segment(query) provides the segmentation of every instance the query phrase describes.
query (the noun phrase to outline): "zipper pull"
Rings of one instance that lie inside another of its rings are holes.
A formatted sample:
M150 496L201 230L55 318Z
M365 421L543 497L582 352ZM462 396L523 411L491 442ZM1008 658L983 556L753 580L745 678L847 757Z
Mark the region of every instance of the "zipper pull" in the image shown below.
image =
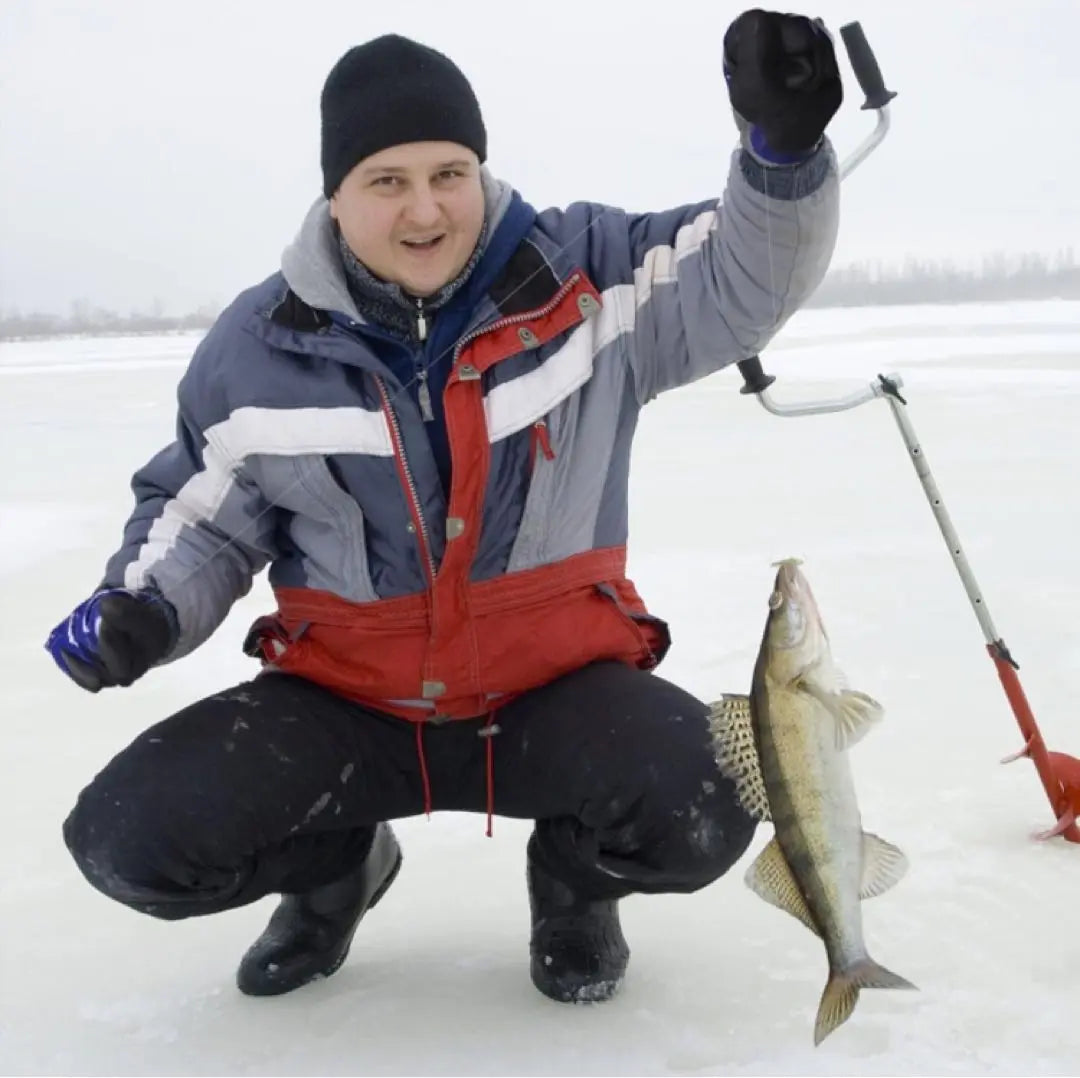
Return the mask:
M554 460L555 454L551 446L549 436L547 425L545 419L540 419L533 424L533 440L532 453L534 460L537 447L543 455L547 460Z
M428 383L428 377L426 369L422 369L417 374L418 384L418 397L422 418L424 422L433 422L435 418L430 390Z
M427 324L423 310L423 298L417 298L417 321L418 339L422 342L426 340L427 334Z

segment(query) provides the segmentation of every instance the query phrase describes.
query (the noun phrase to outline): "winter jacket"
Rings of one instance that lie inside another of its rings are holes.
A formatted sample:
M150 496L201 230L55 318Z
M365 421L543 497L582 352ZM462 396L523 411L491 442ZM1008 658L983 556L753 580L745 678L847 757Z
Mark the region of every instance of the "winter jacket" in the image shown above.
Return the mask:
M266 565L278 608L253 624L244 648L272 669L306 676L363 703L415 720L481 716L513 696L596 659L614 659L650 669L665 655L670 635L625 576L629 459L639 411L649 400L759 352L820 283L833 251L838 225L838 173L828 141L801 165L767 169L739 147L734 151L723 196L657 213L636 213L588 202L536 213L515 190L483 173L488 220L484 252L464 287L438 312L419 354L361 317L350 295L326 201L315 202L276 274L236 298L201 341L179 385L176 440L135 473L135 502L120 549L108 560L103 583L159 590L176 609L180 637L165 661L173 661L205 642ZM450 455L450 490L444 490L424 415L423 393L434 394Z

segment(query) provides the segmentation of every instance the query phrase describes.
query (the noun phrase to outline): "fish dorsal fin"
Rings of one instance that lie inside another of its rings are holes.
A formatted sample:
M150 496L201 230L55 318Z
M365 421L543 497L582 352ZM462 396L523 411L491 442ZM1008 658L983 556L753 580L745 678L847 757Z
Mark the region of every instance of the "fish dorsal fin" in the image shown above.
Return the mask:
M746 872L744 879L748 887L761 898L798 919L817 935L821 934L813 918L777 840L772 838Z
M897 884L908 870L908 860L900 849L870 832L862 832L862 874L860 886L860 899L865 899L881 895Z
M727 694L710 705L708 719L715 757L721 774L734 783L739 803L749 815L760 821L769 821L771 817L769 802L755 742L749 696L737 694Z
M828 711L835 721L836 748L840 751L844 751L857 744L884 715L884 709L880 703L865 693L846 688L832 691L814 678L804 678L801 686L809 693Z

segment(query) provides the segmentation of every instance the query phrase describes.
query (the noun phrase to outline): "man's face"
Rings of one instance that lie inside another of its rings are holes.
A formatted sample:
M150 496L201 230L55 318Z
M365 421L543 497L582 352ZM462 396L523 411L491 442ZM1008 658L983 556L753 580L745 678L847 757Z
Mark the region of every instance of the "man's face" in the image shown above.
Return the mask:
M346 176L330 201L330 210L352 252L374 274L418 297L427 297L455 278L468 262L482 229L485 208L478 159L473 151L451 142L415 142L389 148L363 159Z

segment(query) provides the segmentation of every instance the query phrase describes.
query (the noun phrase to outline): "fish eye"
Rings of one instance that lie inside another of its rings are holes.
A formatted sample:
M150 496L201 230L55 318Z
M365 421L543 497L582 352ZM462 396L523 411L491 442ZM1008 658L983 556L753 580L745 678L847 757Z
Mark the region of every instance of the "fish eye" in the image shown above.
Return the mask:
M769 610L776 611L783 603L783 594L778 590L774 590L770 595L768 602Z

